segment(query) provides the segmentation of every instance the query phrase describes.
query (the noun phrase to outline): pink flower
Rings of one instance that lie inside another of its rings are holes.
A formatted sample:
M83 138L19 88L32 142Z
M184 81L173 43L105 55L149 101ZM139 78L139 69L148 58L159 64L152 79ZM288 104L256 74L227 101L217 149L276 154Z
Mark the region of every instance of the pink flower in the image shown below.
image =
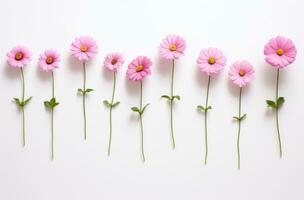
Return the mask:
M248 61L244 60L240 61L238 61L234 63L231 67L229 71L229 77L232 82L236 85L240 87L244 87L254 79L254 71L253 67Z
M121 53L111 53L107 55L104 62L104 67L111 71L116 72L121 65L123 65L124 61L123 57Z
M163 41L160 46L159 49L161 57L168 60L177 59L183 55L184 55L184 51L186 47L186 45L185 40L181 37L177 35L168 35Z
M275 37L277 38L273 38L265 45L264 52L266 62L276 68L283 68L295 61L295 58L297 54L297 52L296 48L291 40L280 36Z
M206 49L201 51L198 60L197 58L197 63L200 69L200 71L208 75L208 76L212 76L220 72L226 64L226 58L223 54L221 50L218 50L220 49L209 47L211 48Z
M150 59L148 57L144 56L140 56L136 58L129 64L127 72L127 77L128 75L129 80L135 81L139 81L143 80L146 76L151 74L150 65L151 67L152 63Z
M43 70L47 72L51 72L55 69L58 68L60 60L59 55L56 51L52 50L46 50L45 52L40 55L39 62L39 67Z
M22 68L26 66L30 60L31 54L29 50L25 47L21 46L16 46L8 53L7 54L7 62L11 67L18 68Z
M71 52L74 57L81 61L86 61L94 57L97 53L97 45L94 39L90 37L79 37L78 39L77 37L71 45Z

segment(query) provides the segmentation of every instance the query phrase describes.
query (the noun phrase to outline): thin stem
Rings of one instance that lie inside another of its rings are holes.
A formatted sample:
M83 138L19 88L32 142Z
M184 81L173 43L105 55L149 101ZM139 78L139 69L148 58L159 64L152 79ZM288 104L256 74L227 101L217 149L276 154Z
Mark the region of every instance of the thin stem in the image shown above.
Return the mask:
M51 108L51 159L54 160L54 108Z
M175 69L174 62L174 58L172 61L172 65L171 80L171 91L170 95L171 93L170 108L170 120L171 134L173 149L175 149L175 141L174 134L173 119L173 97L174 93L173 95L174 85L174 67Z
M109 115L110 121L110 134L109 138L108 151L108 156L110 156L111 147L112 139L112 109L113 107L111 106L110 109L110 115L109 113L110 117ZM116 86L116 72L114 72L113 75L113 89L111 101L111 105L112 105L113 105L114 101L115 92Z
M205 116L204 123L205 121L205 165L207 164L208 152L208 137L207 122L208 105L209 95L209 91L211 78L212 77L208 76L207 92L206 96L205 109L206 109L204 114Z
M145 158L144 147L144 132L143 125L142 114L140 114L140 118L141 130L141 149L143 162L145 162ZM142 81L140 81L140 111L142 111L142 90L143 86L142 85Z
M22 129L23 147L24 147L26 142L25 131L25 115L24 106L21 107L22 115ZM20 68L22 79L22 102L24 102L25 98L25 84L24 77L23 68Z
M84 137L85 141L87 137L86 122L86 113L85 98L86 82L86 66L84 61L83 64L83 91L82 95L83 99L82 97L83 103L82 101L83 105L83 110L84 126Z
M239 99L239 106L238 119L239 117L238 122L238 129L237 144L238 160L238 169L240 169L240 158L241 160L240 155L240 140L241 124L241 108L242 92L242 87L240 88Z
M54 107L52 107L51 110L51 159L54 160ZM54 79L54 75L52 71L51 75L52 87L52 97L53 99L55 94Z
M281 159L282 157L282 147L280 134L279 121L278 109L280 108L276 107L275 110L276 122L277 134L279 145L279 153ZM279 97L279 77L280 73L279 69L277 69L277 73L276 88L276 103Z

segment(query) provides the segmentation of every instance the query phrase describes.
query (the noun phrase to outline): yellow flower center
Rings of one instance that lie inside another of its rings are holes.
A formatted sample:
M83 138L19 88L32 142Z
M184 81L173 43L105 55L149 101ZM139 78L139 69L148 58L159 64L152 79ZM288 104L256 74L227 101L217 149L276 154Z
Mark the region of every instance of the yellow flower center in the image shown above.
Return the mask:
M136 67L136 72L140 72L143 71L144 67L141 65L140 65Z
M169 49L171 51L176 51L177 48L175 44L172 44Z
M15 59L19 61L22 59L23 59L24 56L23 53L19 52L15 54Z
M81 52L87 52L88 51L88 47L84 46L83 46L80 48Z
M211 58L208 59L208 63L211 65L215 64L216 60L215 59L211 57Z
M114 65L118 62L117 59L113 59L111 62L112 65Z
M239 72L239 74L241 77L245 76L246 73L244 69L243 71L242 68Z
M52 64L54 62L54 58L50 56L48 56L46 60L46 64Z
M276 51L277 55L282 56L284 54L284 50L280 48L281 49L279 49Z

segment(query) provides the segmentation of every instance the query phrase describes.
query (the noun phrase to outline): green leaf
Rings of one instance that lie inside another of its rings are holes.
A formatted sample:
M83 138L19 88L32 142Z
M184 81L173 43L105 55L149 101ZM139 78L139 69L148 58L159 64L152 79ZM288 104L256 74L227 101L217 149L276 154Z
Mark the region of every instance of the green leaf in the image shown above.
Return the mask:
M146 104L141 111L141 113L142 115L147 107L148 106L150 105L148 104Z
M106 107L111 107L111 104L106 100L103 101L103 102Z
M120 104L120 102L118 101L116 102L112 105L113 108Z
M209 106L205 109L207 110L212 109L212 106Z
M176 95L172 97L172 100L176 99L179 100L181 99L179 95Z
M266 100L266 102L268 106L269 107L273 108L277 108L277 104L273 101L270 100Z
M239 121L239 117L235 116L233 116L233 119L237 120L238 121Z
M51 98L49 101L45 101L44 104L47 108L53 108L57 106L58 104L59 106L59 102L56 102L56 98Z
M135 112L140 113L140 111L138 107L132 107L131 110Z
M20 106L20 102L19 98L13 98L14 102L18 105Z
M50 102L48 101L44 101L44 105L48 108L51 108Z
M56 103L56 99L55 98L51 98L50 100L50 104L55 104Z
M167 95L162 95L161 98L164 98L169 100L170 101L171 101L171 97L170 97Z
M85 90L85 93L88 93L94 91L94 89L91 89L89 88Z
M247 114L245 114L241 116L239 120L241 121L246 118Z
M205 111L204 107L201 105L197 105L197 109L201 111Z
M30 97L24 101L24 105L26 105L32 98L32 96Z
M278 102L276 104L279 109L283 104L285 101L284 97L279 97L276 102Z
M248 114L245 114L240 117L234 116L233 115L233 119L238 120L236 121L241 121L245 119L247 115Z
M77 92L78 90L78 92L83 94L83 90L80 88L78 88Z
M213 107L209 106L206 108L201 105L198 105L197 108L198 109L201 111L207 112L209 109L213 109L211 108Z

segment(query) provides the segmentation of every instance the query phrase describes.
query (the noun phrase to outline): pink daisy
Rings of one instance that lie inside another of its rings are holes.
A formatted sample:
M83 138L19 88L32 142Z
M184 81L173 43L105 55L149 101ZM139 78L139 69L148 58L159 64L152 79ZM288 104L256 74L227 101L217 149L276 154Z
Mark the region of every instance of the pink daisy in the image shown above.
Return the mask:
M148 57L144 56L140 56L136 58L129 64L127 72L127 77L128 75L129 80L135 81L139 81L143 80L146 76L151 74L150 65L151 67L152 63L150 59Z
M104 62L104 67L111 71L116 72L121 65L123 65L124 61L123 57L121 53L111 53L107 55Z
M234 63L231 67L229 71L229 77L232 82L236 85L240 87L244 87L254 79L254 71L253 67L248 61L244 60L242 61L238 61Z
M58 68L60 60L59 55L55 50L46 50L45 52L40 55L39 62L39 67L43 70L47 72L51 72L55 69Z
M226 64L226 58L223 54L221 50L218 50L220 49L210 47L210 48L202 50L199 55L199 58L197 59L197 63L199 67L200 71L208 75L208 76L212 76L220 72Z
M293 43L290 39L279 36L275 37L277 38L273 38L265 45L264 52L266 62L276 68L283 68L295 61L295 58L297 54L297 52L296 48Z
M185 40L181 37L177 35L168 35L162 42L159 48L160 54L162 58L170 60L175 59L177 59L183 55L184 55L184 51L186 47L186 45Z
M26 66L30 60L31 54L29 50L25 47L21 46L16 46L8 53L7 54L7 62L11 67L18 68L22 68Z
M71 45L71 52L74 57L81 61L86 61L94 57L97 53L97 45L94 39L90 37L79 37L78 39L77 37Z

